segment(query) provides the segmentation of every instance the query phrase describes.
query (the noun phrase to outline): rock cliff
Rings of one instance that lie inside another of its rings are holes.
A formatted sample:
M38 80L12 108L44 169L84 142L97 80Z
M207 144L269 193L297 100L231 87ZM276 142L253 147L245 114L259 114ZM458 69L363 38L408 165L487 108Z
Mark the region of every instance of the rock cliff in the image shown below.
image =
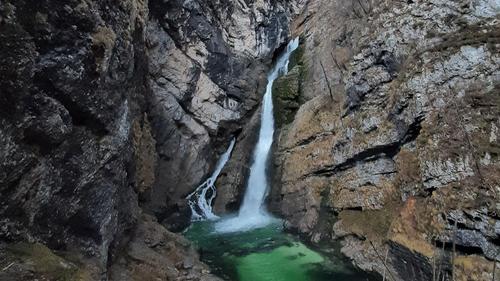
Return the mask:
M500 2L492 0L446 1L334 0L312 0L295 23L295 33L301 35L301 49L289 75L278 81L275 96L281 106L275 114L282 124L277 139L274 164L276 175L271 201L273 209L285 217L288 229L304 234L313 242L341 240L343 253L362 269L382 273L390 280L452 280L490 280L493 276L493 261L500 261L500 197L499 120L500 112Z
M226 147L232 135L237 137L245 126L254 131L254 127L247 125L259 102L266 78L267 67L274 53L287 39L289 19L297 9L295 5L286 1L187 1L172 1L164 5L162 1L150 1L152 18L148 25L147 42L150 62L148 84L152 90L152 98L150 116L158 154L156 181L144 195L148 208L174 228L182 228L182 223L189 214L183 199L210 171L218 154ZM248 145L241 149L243 142L238 141L237 149L243 156L252 152ZM220 183L221 194L230 194L234 187ZM235 199L229 197L225 200L217 199L222 210ZM240 177L238 173L233 173L234 178Z
M500 3L496 0L427 1L357 0L233 0L125 0L121 1L69 0L0 0L0 280L217 280L185 239L171 232L185 228L190 215L184 198L212 171L216 159L232 137L238 138L234 152L217 182L218 192L214 207L218 214L238 209L257 132L260 96L266 83L266 73L276 51L292 36L301 36L301 44L291 60L289 73L274 84L275 115L278 127L273 158L274 183L269 201L271 209L285 218L287 227L315 242L341 241L343 253L362 269L377 272L393 280L492 280L493 261L500 261L500 141Z
M215 280L183 238L168 231L164 226L174 230L180 230L189 220L184 198L210 171L232 135L237 136L256 110L267 67L275 52L289 36L288 26L291 16L298 11L298 3L286 1L221 1L139 0L112 1L75 0L66 1L0 0L0 269L0 280L30 280L37 277L46 280L135 280L139 278L169 280Z

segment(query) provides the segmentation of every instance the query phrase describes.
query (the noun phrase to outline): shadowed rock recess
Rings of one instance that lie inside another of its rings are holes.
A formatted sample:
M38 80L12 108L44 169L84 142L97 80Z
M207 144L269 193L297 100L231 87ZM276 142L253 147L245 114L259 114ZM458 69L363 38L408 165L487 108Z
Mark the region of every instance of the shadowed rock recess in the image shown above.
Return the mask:
M239 210L259 126L260 102L266 86L266 75L276 55L291 37L300 36L300 46L291 58L288 74L276 80L273 89L274 113L277 127L270 170L274 181L268 197L269 209L285 220L285 227L327 250L340 242L342 252L358 267L396 281L489 281L500 272L500 217L500 0L173 0L0 0L0 280L219 280L202 261L194 248L179 232L189 225L190 211L185 198L213 171L217 159L235 136L237 145L216 183L215 213L222 214Z

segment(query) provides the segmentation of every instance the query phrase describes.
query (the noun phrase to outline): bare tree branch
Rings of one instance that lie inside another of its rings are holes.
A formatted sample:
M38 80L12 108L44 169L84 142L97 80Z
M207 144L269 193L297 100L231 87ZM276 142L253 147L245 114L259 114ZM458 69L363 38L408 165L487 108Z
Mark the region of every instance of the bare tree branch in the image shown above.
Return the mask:
M324 67L322 61L320 61L320 63L323 73L325 80L326 81L330 96L333 102L334 99L332 89L330 83L326 74L325 68Z
M387 270L393 281L396 281L396 279L388 267L386 263L377 250L374 245L372 241L369 241L370 244L374 250L379 259L382 261L384 266Z
M455 281L455 265L456 247L456 236L457 226L458 220L455 218L453 234L452 247L453 252L452 253L452 260L451 264L452 268L452 281Z

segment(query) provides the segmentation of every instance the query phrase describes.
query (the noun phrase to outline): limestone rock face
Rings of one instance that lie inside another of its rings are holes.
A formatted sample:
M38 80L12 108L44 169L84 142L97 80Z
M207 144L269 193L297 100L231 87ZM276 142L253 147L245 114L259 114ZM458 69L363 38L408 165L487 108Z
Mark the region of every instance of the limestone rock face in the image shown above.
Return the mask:
M147 74L145 62L141 59L145 54L143 29L147 20L147 5L141 1L122 1L114 7L112 16L104 3L96 1L68 1L64 5L50 1L2 1L0 11L1 62L0 131L0 241L15 241L42 242L52 249L77 251L96 259L102 271L108 261L108 253L134 224L138 210L136 196L132 187L135 180L133 159L134 151L131 140L133 122L145 124L142 113L147 88L144 81Z
M267 64L276 50L285 42L289 35L288 26L291 18L298 10L300 2L287 1L169 1L167 5L158 0L152 0L149 4L152 16L147 28L147 41L150 70L148 83L152 91L151 113L152 127L156 136L158 156L157 177L152 189L144 194L145 206L173 229L181 229L186 226L190 213L186 206L185 198L213 169L217 157L225 148L232 137L237 137L246 127L250 135L249 121L256 109L263 94L266 81ZM231 178L233 182L220 182L221 195L217 200L218 210L224 212L226 205L234 205L240 196L244 177L240 169L222 172ZM235 151L235 158L246 159L250 157L252 149L243 139L243 134L238 140Z
M55 276L62 274L76 274L73 270L80 265L91 268L83 273L88 280L133 280L141 272L151 271L152 277L171 280L209 280L213 278L181 238L165 229L162 224L174 230L181 229L190 220L184 199L212 170L218 156L232 136L241 133L244 125L257 110L265 80L265 73L274 53L288 38L290 17L298 11L302 1L225 1L135 0L113 1L73 0L65 1L1 0L0 8L0 248L6 249L19 242L29 245L9 256L0 250L0 266L10 270L1 272L0 279L6 275L44 279L43 268L31 268L30 259L44 255L51 261L48 266L57 271L62 263L72 272L54 272ZM170 254L187 258L184 265L177 265L178 259L163 256ZM159 247L148 245L151 236L159 241ZM227 186L228 191L238 196L238 190ZM247 150L239 148L244 158ZM125 271L123 263L130 265Z
M442 260L444 278L451 278L451 247L454 242L460 259L455 259L456 274L465 280L468 274L480 275L464 263L480 264L489 270L479 280L491 280L493 260L498 260L499 190L498 128L500 120L500 73L498 5L495 1L473 0L462 3L445 1L328 1L316 0L309 3L305 13L297 19L295 33L302 33L304 53L302 57L306 70L301 82L303 102L290 125L283 126L277 139L275 162L278 171L272 201L273 207L285 217L289 228L309 236L312 241L341 239L344 253L362 268L383 273L385 268L377 253L383 256L388 252L388 261L392 274L399 280L432 280L432 261Z

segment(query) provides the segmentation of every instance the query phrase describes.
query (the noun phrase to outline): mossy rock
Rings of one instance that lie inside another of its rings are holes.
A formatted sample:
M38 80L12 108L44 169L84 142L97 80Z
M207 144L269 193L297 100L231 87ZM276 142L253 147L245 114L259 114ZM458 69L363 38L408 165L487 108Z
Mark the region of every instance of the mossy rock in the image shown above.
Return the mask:
M299 41L299 45L297 49L292 53L289 59L289 69L293 69L296 65L303 66L305 65L304 59L305 47L304 40L306 40L302 37L300 37Z
M302 97L303 87L303 82L305 79L307 66L304 60L305 46L303 36L299 40L299 47L290 55L288 67L289 72L285 75L275 80L273 86L274 115L277 127L280 128L292 122L297 111L303 103Z
M33 273L43 279L62 281L83 281L92 280L89 274L82 270L74 263L70 262L56 254L44 245L37 243L20 243L11 245L6 248L7 252L7 259L20 265L24 269Z
M342 225L350 232L354 233L357 235L365 237L371 241L383 241L387 239L387 235L390 229L392 222L397 215L400 208L401 207L399 202L388 202L385 207L379 210L365 210L361 211L357 210L344 210L340 212L338 218L342 221Z
M280 127L293 121L296 112L300 106L300 87L301 81L300 77L301 73L301 66L296 66L290 70L288 74L279 78L274 82L273 87L274 116L277 126Z

